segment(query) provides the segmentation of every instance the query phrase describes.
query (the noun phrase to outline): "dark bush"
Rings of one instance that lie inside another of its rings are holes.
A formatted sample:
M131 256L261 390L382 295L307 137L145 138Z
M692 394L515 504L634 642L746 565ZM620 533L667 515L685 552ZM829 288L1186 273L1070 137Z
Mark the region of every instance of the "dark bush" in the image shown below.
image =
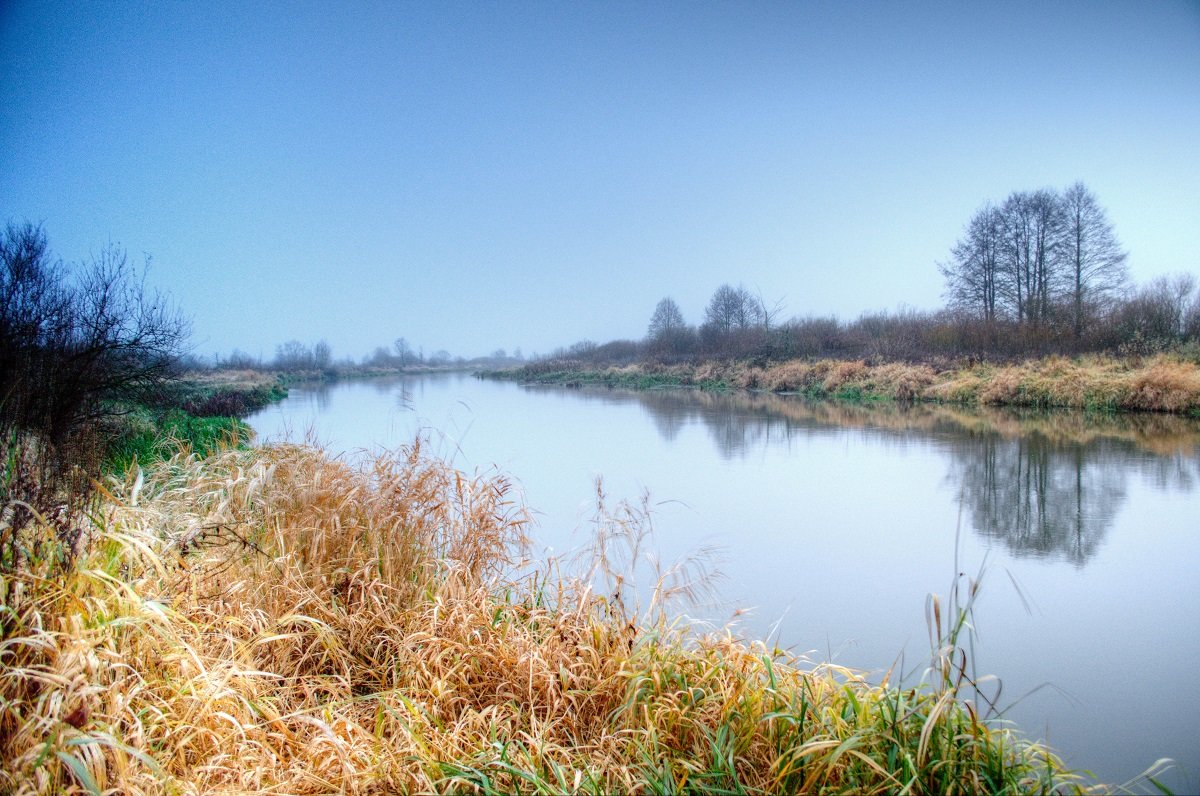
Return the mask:
M18 555L17 534L36 512L46 517L64 517L80 506L103 457L108 428L134 403L156 400L180 353L188 331L186 321L164 297L145 288L144 274L131 266L122 250L110 245L85 264L71 268L51 256L43 229L28 223L20 226L9 224L0 236L0 463L0 531L4 560L11 566Z

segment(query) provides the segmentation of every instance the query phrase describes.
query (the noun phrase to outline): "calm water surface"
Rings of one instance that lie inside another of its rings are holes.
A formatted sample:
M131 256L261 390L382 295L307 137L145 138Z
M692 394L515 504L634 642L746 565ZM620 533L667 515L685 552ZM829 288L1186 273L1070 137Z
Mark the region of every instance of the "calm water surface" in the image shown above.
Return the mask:
M336 452L395 447L427 433L434 449L467 471L497 468L517 479L538 522L533 533L538 549L564 554L589 541L599 477L611 501L650 499L656 548L664 562L716 547L720 602L693 609L695 617L721 624L737 613L736 633L773 639L795 651L879 674L900 658L903 670L919 672L930 650L924 614L926 594L947 594L958 572L984 577L975 617L977 670L1000 676L1005 717L1063 753L1070 765L1090 769L1104 782L1125 783L1163 756L1179 764L1164 780L1181 792L1200 790L1200 691L1193 671L1200 654L1200 422L1170 417L1092 418L1073 413L1046 414L939 407L857 406L772 395L719 395L688 391L636 392L522 386L449 374L293 387L289 398L249 419L262 440L312 435Z

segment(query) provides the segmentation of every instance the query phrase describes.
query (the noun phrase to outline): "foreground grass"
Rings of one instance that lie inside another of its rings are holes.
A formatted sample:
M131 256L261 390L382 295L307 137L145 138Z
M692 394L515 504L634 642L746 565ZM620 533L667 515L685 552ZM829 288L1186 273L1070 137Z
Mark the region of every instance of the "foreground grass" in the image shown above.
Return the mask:
M490 375L521 381L575 386L596 385L644 388L684 386L712 389L744 389L803 394L813 398L872 399L1034 407L1060 407L1107 411L1150 411L1200 415L1200 365L1184 360L1162 355L1147 359L1081 358L1050 357L1013 364L974 364L963 367L943 367L895 362L871 365L863 361L797 360L767 365L744 362L709 362L693 365L662 365L643 363L619 367L591 368L560 362L539 363Z
M90 518L84 551L66 572L53 556L4 564L0 602L0 791L16 793L103 792L139 793L644 792L1032 793L1078 789L1079 780L1046 750L976 712L953 641L964 614L933 607L942 644L921 687L872 686L854 672L797 658L725 635L698 637L672 624L660 600L645 614L626 607L621 576L602 546L577 576L555 563L530 568L521 561L525 514L502 476L468 477L416 447L357 469L311 448L288 446L222 452L205 459L184 454L108 487ZM618 512L605 522L611 533L636 532Z

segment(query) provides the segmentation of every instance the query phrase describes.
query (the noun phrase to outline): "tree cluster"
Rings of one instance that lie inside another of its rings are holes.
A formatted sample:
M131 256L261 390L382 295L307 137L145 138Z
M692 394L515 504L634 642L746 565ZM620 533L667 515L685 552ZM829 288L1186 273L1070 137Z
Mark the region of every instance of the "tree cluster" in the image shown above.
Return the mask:
M272 366L274 370L291 373L305 371L324 371L330 368L332 361L332 349L325 340L321 340L310 347L297 340L291 340L277 346Z
M953 247L950 260L939 267L946 279L946 296L950 306L989 322L1004 320L1035 326L1055 326L1079 339L1111 309L1127 284L1126 257L1105 213L1093 194L1079 181L1061 193L1048 189L1014 192L1000 205L987 202L972 216L961 239Z
M651 317L644 345L646 354L659 359L677 359L700 353L712 355L734 356L750 352L763 345L779 308L768 309L762 298L740 285L721 284L714 292L704 311L704 320L698 328L688 325L677 303L670 297L663 298L657 305Z

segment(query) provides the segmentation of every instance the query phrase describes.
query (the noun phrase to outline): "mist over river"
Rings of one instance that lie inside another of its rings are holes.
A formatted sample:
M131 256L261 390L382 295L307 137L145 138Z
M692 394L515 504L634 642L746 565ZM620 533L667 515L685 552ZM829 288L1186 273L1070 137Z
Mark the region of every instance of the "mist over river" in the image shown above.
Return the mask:
M698 551L720 574L716 598L686 609L690 618L720 626L737 614L733 632L880 676L894 664L915 680L928 661L930 645L925 618L926 597L983 574L975 616L974 663L978 674L995 673L1003 684L998 702L1027 735L1045 740L1074 767L1089 769L1103 782L1124 783L1164 756L1178 763L1163 781L1182 792L1200 788L1200 693L1193 674L1200 652L1200 422L1169 415L1106 416L919 405L819 403L778 395L531 387L455 373L293 386L287 399L248 418L260 441L313 437L333 452L354 458L361 449L395 448L425 434L430 448L467 472L496 468L514 478L534 516L535 553L567 553L589 543L600 477L609 505L648 498L654 532L651 548L665 564Z

